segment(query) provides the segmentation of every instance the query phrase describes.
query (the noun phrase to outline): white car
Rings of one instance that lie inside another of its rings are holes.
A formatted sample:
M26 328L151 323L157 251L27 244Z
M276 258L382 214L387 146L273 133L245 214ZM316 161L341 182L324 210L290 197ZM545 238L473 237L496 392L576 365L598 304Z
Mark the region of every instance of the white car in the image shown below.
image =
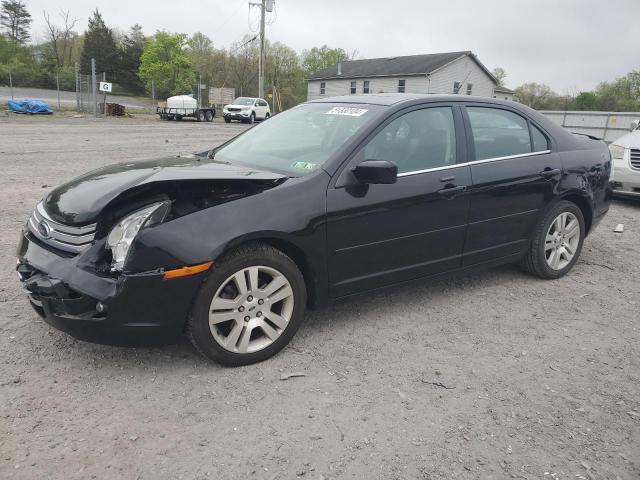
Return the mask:
M640 198L640 121L634 121L631 128L631 132L616 140L609 147L613 161L613 171L611 180L613 189L615 195Z
M226 105L223 109L223 116L226 123L230 123L233 120L238 120L244 123L253 123L257 120L265 120L269 118L271 114L269 105L267 101L261 98L247 97L238 97L230 104Z

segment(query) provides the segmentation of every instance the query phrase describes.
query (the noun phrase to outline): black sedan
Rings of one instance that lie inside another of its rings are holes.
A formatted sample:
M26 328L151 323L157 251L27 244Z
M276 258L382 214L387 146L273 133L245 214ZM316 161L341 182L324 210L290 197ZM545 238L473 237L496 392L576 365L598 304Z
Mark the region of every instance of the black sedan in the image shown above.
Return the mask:
M17 270L34 309L50 324L81 339L103 343L124 344L174 340L185 331L199 352L226 365L242 365L269 358L285 346L300 325L306 309L321 306L326 301L398 283L458 271L513 262L540 278L555 279L567 274L577 260L585 238L609 209L611 156L604 142L567 132L538 113L517 103L465 96L430 96L396 94L340 97L306 103L281 114L210 151L198 155L138 163L124 163L96 170L52 190L35 209L21 235Z

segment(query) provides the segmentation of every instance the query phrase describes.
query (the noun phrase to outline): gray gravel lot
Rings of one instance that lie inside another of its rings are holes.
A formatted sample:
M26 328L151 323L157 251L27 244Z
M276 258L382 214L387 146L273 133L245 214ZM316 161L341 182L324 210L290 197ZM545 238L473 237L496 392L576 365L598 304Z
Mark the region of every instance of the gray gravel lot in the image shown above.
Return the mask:
M574 270L561 281L540 281L510 267L405 286L341 302L310 315L290 345L276 357L258 365L233 369L223 368L202 359L186 341L169 347L128 349L81 343L45 325L30 308L16 278L14 252L19 232L30 211L50 187L84 171L113 162L202 150L244 130L242 125L180 123L131 118L105 120L0 116L0 380L0 478L33 479L292 479L416 479L461 478L638 479L640 475L640 203L618 202L589 239ZM280 374L304 371L305 376L282 381ZM617 222L626 224L624 234L612 233Z

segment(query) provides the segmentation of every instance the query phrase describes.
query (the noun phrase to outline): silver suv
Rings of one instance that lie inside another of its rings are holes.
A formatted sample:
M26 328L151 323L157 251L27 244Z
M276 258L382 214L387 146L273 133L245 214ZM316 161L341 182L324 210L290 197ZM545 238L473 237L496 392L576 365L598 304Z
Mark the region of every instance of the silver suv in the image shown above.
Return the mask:
M640 199L640 121L633 121L631 128L631 132L616 140L609 147L612 156L614 169L611 178L614 194L618 196L624 196L638 198Z

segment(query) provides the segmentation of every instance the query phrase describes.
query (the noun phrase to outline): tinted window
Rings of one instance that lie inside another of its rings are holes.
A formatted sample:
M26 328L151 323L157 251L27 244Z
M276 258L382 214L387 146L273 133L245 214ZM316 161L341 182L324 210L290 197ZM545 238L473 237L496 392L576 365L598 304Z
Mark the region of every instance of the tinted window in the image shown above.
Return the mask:
M419 110L408 113L394 120L375 136L367 145L364 150L364 159L387 160L395 162L398 166L399 173L414 171L450 165L456 163L456 147L454 121L451 107L438 107Z
M477 160L495 158L530 153L532 149L527 121L522 117L509 111L483 107L467 107L471 124Z
M533 142L533 151L536 152L545 151L549 149L548 141L544 134L536 127L533 125L531 125L531 130Z

